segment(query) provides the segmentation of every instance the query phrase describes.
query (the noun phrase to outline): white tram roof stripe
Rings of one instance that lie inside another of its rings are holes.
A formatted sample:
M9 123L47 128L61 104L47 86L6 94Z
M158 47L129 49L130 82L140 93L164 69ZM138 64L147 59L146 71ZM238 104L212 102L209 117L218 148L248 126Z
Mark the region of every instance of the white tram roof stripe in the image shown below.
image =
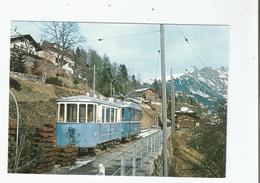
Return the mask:
M63 97L57 100L58 103L64 102L67 103L76 102L81 102L102 104L107 106L118 107L128 107L135 108L139 110L141 110L140 106L131 102L124 102L120 100L111 101L107 100L99 99L97 98L84 95L79 95L77 96Z
M86 102L93 103L102 104L110 106L121 107L122 105L122 103L116 102L112 102L103 100L93 97L82 95L78 95L78 96L62 97L62 98L57 100L57 102Z

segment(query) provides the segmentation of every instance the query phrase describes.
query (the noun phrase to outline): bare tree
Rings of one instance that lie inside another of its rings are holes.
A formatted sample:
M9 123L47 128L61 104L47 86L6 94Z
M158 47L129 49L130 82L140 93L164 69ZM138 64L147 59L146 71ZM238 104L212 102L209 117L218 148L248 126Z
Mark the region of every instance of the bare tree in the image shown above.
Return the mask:
M43 32L44 38L52 43L56 43L55 44L59 50L60 51L58 55L58 65L59 67L63 66L64 62L64 57L65 53L76 47L79 44L85 41L85 39L80 33L79 25L77 23L69 22L47 22L42 25L44 25Z

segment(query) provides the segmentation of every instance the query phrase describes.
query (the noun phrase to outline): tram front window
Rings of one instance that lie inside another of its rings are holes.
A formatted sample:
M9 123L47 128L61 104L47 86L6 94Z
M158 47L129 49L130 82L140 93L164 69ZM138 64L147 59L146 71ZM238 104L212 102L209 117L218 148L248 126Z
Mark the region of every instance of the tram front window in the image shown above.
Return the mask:
M84 104L80 104L79 107L79 122L86 122L86 105Z
M67 122L77 122L77 104L67 104Z
M59 122L64 122L64 104L58 104L60 105L59 114Z

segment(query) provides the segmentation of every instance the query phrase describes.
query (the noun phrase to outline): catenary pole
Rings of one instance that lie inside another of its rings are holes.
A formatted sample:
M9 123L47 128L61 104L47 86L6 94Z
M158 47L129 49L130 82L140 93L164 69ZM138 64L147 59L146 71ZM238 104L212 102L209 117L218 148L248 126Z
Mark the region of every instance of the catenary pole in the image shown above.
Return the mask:
M166 89L166 85L165 66L165 58L164 33L164 25L162 24L160 24L160 37L161 55L161 68L162 86L162 114L163 132L163 176L167 176L167 138L167 106Z

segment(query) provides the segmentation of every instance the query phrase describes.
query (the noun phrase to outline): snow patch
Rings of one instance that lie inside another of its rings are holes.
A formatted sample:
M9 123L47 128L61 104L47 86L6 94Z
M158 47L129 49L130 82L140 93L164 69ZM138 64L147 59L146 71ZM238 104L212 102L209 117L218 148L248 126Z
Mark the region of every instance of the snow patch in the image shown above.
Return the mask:
M73 170L81 167L82 166L83 166L95 160L78 160L74 163L77 165L71 167L70 170Z

